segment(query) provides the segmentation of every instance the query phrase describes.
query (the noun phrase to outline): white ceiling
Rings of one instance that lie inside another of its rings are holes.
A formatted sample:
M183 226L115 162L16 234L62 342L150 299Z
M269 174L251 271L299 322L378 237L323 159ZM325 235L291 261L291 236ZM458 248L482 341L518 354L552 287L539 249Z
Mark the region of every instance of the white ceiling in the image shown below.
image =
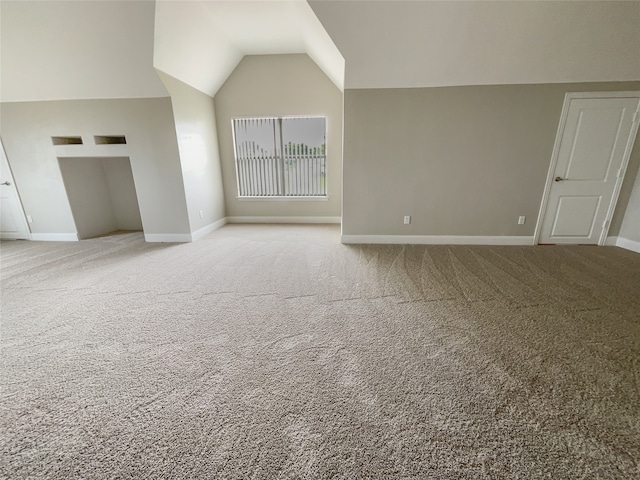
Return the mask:
M311 1L309 3L345 59L346 63L345 88L383 88L466 85L640 80L640 2L532 1L347 1Z
M161 70L213 96L245 54L307 53L339 88L344 88L344 60L305 0L157 0L53 0L45 1L23 0L0 0L0 40L1 46L0 101L28 101L74 99L154 97L169 96L153 67Z
M213 96L245 54L307 53L339 88L372 88L527 83L640 80L640 2L526 1L412 1L387 1L211 0L106 1L82 0L20 1L0 0L0 101L28 101L70 99L155 97L168 95L155 71L155 67Z
M213 96L232 72L244 55L307 53L342 91L344 79L344 60L305 0L235 0L195 1L157 0L156 12L155 43L154 63L155 67Z
M112 2L92 1L15 1L1 0L0 5L0 45L1 51L0 86L0 101L29 101L75 99L156 97L169 96L153 67L154 2L145 1Z

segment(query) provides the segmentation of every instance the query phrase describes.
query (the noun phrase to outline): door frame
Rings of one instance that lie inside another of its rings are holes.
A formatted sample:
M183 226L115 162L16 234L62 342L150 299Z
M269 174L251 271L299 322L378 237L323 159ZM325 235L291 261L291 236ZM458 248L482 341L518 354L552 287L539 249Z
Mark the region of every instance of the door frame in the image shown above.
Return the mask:
M549 168L534 234L534 245L539 245L542 227L548 204L549 197L558 160L561 141L565 130L571 100L576 99L611 98L640 98L640 91L605 91L601 92L566 92L564 101ZM618 199L640 123L640 107L634 114L630 135L626 144L619 175L616 182L609 207L605 219L605 223L598 242L599 247L605 244L612 219Z
M22 224L26 232L27 236L26 240L32 240L32 233L29 224L27 220L26 215L20 194L18 190L12 170L4 145L2 138L0 136L0 154L4 159L8 168L8 175L10 178L10 180L14 187L17 201L18 215L20 223ZM9 240L10 238L6 238Z

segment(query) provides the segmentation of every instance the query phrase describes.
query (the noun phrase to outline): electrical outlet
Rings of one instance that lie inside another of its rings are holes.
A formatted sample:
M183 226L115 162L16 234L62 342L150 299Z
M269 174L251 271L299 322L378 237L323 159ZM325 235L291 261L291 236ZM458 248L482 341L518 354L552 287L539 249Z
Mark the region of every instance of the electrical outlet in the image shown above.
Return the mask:
M518 220L518 224L521 225L525 224L526 217L524 216L519 216Z
M203 211L201 210L199 210L199 217L202 218L203 218Z
M26 215L28 223L33 223L33 219L31 215L27 215L27 217Z
M408 216L404 216L404 224L407 225L411 223L411 216L407 215Z

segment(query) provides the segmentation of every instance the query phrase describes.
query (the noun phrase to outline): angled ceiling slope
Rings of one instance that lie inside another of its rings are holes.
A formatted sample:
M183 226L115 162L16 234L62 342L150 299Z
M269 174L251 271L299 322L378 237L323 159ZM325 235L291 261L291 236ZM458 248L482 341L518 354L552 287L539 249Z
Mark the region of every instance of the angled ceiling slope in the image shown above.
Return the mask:
M1 0L0 5L0 43L1 47L0 100L6 102L82 99L137 98L169 96L153 67L153 37L155 6L154 1L130 1L124 2L102 1L19 1Z
M414 1L311 1L310 5L346 60L345 88L389 88L500 84L584 82L640 80L640 2L596 1Z
M307 53L339 89L344 89L344 60L305 0L264 0L260 1L236 0L231 1L211 0L193 1L157 0L156 5L154 67L211 96L215 94L245 55Z

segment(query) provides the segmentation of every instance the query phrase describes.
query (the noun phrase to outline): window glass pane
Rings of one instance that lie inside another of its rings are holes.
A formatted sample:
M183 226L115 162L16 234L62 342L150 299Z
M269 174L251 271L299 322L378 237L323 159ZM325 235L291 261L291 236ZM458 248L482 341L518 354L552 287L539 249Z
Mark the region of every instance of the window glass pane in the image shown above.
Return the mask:
M302 118L290 117L288 118L283 118L282 122L283 140L285 145L293 144L306 146L310 149L315 148L321 148L324 152L325 138L325 117L306 117Z
M326 121L325 117L298 117L233 119L234 140L238 193L239 197L322 197L326 196L325 169Z
M274 129L276 125L276 119L270 118L260 118L258 119L236 119L234 122L235 138L236 148L242 145L244 147L249 148L253 151L254 145L256 150L264 151L266 155L275 155Z

